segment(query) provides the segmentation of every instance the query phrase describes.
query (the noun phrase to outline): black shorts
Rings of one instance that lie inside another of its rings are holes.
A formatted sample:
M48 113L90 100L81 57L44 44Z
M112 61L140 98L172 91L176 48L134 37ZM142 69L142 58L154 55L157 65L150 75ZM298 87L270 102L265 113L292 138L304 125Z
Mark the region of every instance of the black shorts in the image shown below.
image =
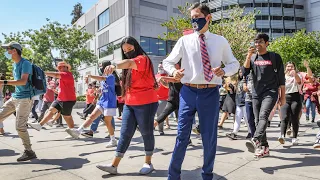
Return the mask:
M60 111L62 115L67 116L71 116L72 111L74 104L75 106L76 101L60 101L56 100L52 103L51 107L52 107L58 110L59 113Z

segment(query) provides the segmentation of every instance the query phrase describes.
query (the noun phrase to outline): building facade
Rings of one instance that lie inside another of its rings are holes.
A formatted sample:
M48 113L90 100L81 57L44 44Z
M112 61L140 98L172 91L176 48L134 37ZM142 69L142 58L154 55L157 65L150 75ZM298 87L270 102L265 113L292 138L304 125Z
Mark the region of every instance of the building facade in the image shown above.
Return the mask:
M306 22L307 31L309 32L314 31L320 31L320 0L306 0L306 10L307 8L306 14L307 12L306 17L307 21Z
M87 48L93 51L97 55L99 62L106 61L116 61L122 59L120 44L123 37L128 36L132 36L136 38L153 62L155 68L165 57L172 49L174 42L161 40L157 37L168 31L165 27L161 26L162 23L168 20L172 17L177 17L180 13L177 6L184 5L187 3L199 2L196 0L99 0L93 7L78 20L75 24L81 28L83 28L88 32L95 35L93 39L87 43ZM80 76L77 82L77 89L78 95L83 95L85 92L86 86L84 82L84 77L89 74L97 74L97 65L89 66L84 64L77 68L79 69Z
M223 18L228 18L228 14L226 10L235 5L239 5L241 7L245 7L245 13L254 11L254 8L261 13L256 15L256 19L254 24L254 28L259 32L267 33L272 38L276 38L280 36L289 35L301 29L306 28L306 21L305 14L306 16L305 5L305 0L203 0L200 2L206 2L210 7L213 18L213 24Z

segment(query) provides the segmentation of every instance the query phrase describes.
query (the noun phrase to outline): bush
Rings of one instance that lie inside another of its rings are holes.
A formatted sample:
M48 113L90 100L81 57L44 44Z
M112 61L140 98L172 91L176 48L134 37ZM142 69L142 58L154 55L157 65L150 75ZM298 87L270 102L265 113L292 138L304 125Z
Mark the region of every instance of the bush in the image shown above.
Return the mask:
M86 101L86 96L82 95L84 96L79 96L77 97L77 101Z

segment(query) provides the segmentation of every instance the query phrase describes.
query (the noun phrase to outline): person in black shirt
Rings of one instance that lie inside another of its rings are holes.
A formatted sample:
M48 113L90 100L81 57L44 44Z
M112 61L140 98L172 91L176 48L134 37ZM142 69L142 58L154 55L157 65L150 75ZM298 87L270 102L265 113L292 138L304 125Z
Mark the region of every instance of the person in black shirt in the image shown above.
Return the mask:
M249 47L248 53L243 69L245 76L250 73L250 70L252 70L253 85L252 94L252 101L254 109L254 113L256 125L256 131L252 139L248 142L246 144L249 152L255 153L255 157L264 157L269 155L269 146L267 140L266 131L268 123L268 119L269 115L275 104L278 98L278 94L280 95L279 103L281 106L285 104L285 83L284 68L283 63L281 58L278 54L271 52L266 51L269 44L269 36L266 34L258 34L255 39L255 47ZM253 55L255 51L257 51L257 55ZM278 90L280 86L280 94Z

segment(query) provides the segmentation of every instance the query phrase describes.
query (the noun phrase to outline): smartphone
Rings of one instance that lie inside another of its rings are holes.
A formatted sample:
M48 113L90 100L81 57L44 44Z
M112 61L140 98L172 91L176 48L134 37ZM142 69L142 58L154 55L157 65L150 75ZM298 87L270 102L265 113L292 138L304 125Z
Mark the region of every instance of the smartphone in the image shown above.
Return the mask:
M250 42L250 47L256 48L255 47L255 43L254 42Z

